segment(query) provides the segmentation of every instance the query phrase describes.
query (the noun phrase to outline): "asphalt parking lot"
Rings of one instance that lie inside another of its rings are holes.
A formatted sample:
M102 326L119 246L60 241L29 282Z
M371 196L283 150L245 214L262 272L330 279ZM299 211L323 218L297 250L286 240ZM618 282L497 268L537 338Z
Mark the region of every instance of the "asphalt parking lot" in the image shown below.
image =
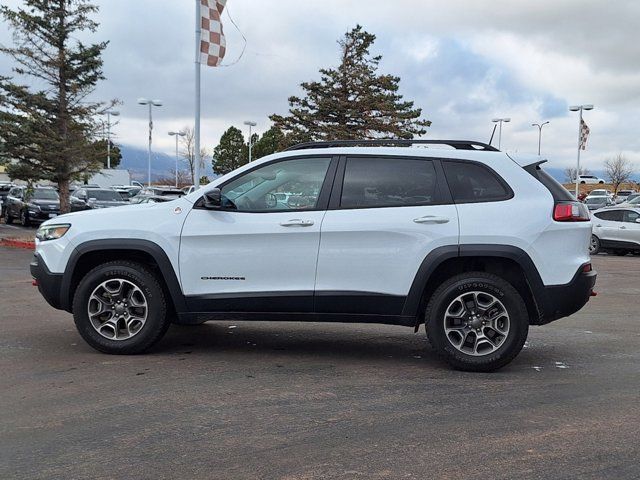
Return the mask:
M640 478L640 432L640 257L599 256L593 260L598 272L597 296L578 314L543 327L533 327L526 347L512 364L493 375L455 372L436 359L423 334L401 327L369 325L221 322L192 327L173 327L149 355L137 356L107 356L93 351L78 337L69 314L49 308L31 285L28 264L32 252L0 247L0 479L68 478L345 479L456 478L552 479Z

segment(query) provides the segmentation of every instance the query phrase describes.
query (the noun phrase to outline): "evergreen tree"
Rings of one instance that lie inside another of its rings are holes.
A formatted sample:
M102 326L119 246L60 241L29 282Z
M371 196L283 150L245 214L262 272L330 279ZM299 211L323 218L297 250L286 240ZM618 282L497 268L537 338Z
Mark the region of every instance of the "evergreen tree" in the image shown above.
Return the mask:
M320 69L320 81L307 82L300 84L306 95L302 98L294 96L289 98L289 116L282 116L275 114L270 117L277 127L289 135L291 141L328 140L342 139L355 140L381 138L397 138L410 139L417 135L423 135L431 121L420 119L422 112L420 108L415 108L413 101L404 101L402 95L398 94L400 78L392 75L379 74L378 69L381 56L371 56L370 49L376 37L358 25L338 41L341 52L341 60L338 68Z
M41 85L41 91L6 77L0 78L0 140L5 145L0 155L8 165L8 173L14 178L29 180L46 179L59 183L62 213L69 212L69 184L72 179L78 179L101 168L105 152L94 141L99 129L97 115L112 105L85 102L86 98L94 89L98 81L103 79L101 55L108 42L86 45L77 39L84 31L95 32L99 24L90 18L99 9L87 0L24 0L24 7L13 10L6 6L0 7L0 14L13 31L14 47L1 46L0 51L10 56L16 62L13 71L17 77L30 77L35 85Z
M252 155L255 160L265 156L275 153L282 150L287 147L287 139L284 133L277 126L273 126L263 134L254 144L252 150Z
M120 149L113 141L110 141L110 164L112 169L117 168L120 164L122 157ZM101 168L107 168L108 161L107 160L107 139L100 139L95 142L95 146L101 153L103 157L101 158L102 162Z
M222 175L228 173L245 164L248 163L248 146L245 142L242 132L237 128L232 126L225 131L221 137L218 146L214 147L213 158L213 169L216 174Z

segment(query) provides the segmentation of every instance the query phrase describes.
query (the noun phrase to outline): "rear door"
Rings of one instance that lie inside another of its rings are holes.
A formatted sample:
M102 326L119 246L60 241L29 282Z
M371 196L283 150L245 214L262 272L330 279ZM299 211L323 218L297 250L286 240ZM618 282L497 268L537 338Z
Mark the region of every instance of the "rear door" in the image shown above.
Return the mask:
M593 226L593 233L600 239L603 246L607 246L609 242L621 241L620 235L621 231L620 227L623 226L623 210L605 210L594 213Z
M315 311L321 313L342 313L399 315L419 267L426 256L437 247L450 246L457 251L458 237L458 220L455 206L447 200L440 166L437 160L419 157L396 157L380 155L342 157L335 180L329 208L322 223L315 292Z

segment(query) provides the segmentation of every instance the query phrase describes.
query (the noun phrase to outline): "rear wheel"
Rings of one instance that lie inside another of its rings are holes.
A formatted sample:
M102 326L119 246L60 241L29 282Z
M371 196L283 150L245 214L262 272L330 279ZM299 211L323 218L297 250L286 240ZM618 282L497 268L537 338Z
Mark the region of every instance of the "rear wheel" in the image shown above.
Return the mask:
M460 370L486 372L498 369L511 362L521 350L527 337L529 324L527 311L523 299L514 287L498 276L483 272L471 272L455 276L444 282L434 293L428 303L426 311L426 323L427 335L430 342L440 356L453 367Z
M13 218L10 213L10 210L7 206L5 209L5 223L8 224L12 224L13 222Z
M593 235L592 234L589 249L589 253L592 255L599 253L600 249L600 241L597 236Z
M81 281L74 295L73 308L74 321L80 334L87 343L101 352L115 354L134 354L143 352L160 340L170 325L164 292L156 277L144 265L127 261L116 261L103 264L90 271Z

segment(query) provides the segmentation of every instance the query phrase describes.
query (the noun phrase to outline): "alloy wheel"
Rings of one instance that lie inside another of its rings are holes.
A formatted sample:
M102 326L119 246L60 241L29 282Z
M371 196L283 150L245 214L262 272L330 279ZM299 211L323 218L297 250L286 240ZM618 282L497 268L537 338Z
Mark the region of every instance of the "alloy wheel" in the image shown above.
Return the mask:
M491 354L503 345L509 334L510 326L510 317L503 303L493 295L482 291L471 291L456 297L447 307L444 318L444 328L446 337L451 345L459 351L472 356L482 356Z
M117 278L102 282L95 288L89 298L87 307L90 323L99 334L110 340L126 340L138 334L142 329L147 319L148 313L148 305L146 297L141 289L128 280Z

